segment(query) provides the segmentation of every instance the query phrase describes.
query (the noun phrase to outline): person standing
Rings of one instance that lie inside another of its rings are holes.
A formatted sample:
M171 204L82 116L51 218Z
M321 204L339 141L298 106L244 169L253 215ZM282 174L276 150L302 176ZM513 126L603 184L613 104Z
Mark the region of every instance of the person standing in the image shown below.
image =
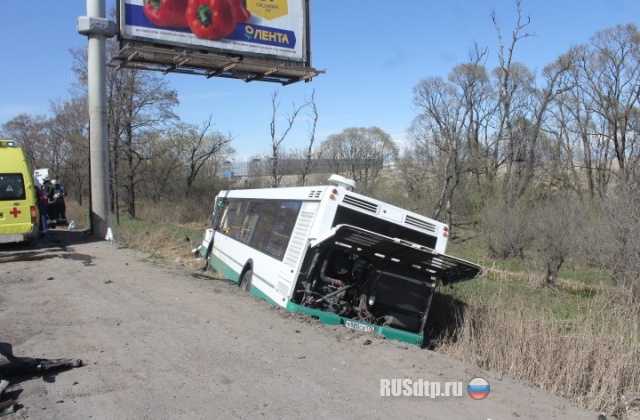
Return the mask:
M48 197L50 203L49 206L50 211L49 212L50 223L64 226L68 225L66 217L66 208L65 197L67 196L67 192L63 185L62 185L55 179L51 181L51 186Z
M42 177L41 192L41 196L40 198L45 207L41 211L41 217L44 217L48 228L55 228L55 224L50 223L51 217L51 213L53 209L50 205L50 201L49 197L52 196L53 186L50 179L49 175L45 175Z
M45 195L42 188L36 184L35 186L38 205L38 210L40 218L39 223L39 228L42 236L47 237L48 235L48 200Z
M48 198L53 188L49 175L45 175L42 179L42 187L41 187L44 197Z

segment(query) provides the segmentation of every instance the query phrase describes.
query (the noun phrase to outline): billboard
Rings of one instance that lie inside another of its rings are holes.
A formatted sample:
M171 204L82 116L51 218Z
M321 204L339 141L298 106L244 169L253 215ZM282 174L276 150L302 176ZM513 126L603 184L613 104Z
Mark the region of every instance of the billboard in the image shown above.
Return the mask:
M187 48L199 51L236 54L244 56L262 57L297 62L302 65L309 66L308 36L309 32L309 0L119 0L119 18L120 41L127 40Z

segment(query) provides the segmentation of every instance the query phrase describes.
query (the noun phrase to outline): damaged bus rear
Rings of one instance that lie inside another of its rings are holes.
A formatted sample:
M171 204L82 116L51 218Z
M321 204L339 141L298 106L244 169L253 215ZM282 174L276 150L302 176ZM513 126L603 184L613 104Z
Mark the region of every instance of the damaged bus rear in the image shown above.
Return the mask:
M437 284L447 284L472 279L481 274L480 266L445 254L449 228L445 224L384 202L353 192L354 181L334 175L326 186L221 191L217 197L212 223L197 251L207 258L207 267L211 267L246 290L288 310L307 314L327 324L341 325L356 330L381 334L389 338L417 345L423 344L431 301Z

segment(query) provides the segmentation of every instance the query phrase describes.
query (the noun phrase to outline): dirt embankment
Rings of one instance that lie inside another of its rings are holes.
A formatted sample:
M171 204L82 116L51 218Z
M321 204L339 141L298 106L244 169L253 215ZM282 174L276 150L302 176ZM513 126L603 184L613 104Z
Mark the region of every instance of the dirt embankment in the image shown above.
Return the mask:
M81 232L56 232L36 248L0 246L0 343L18 357L83 359L83 367L8 378L11 382L2 398L16 399L16 412L7 418L55 418L200 419L255 418L384 419L395 418L466 419L553 418L572 419L597 419L597 413L581 410L562 399L534 387L459 362L430 351L329 325L286 312L241 291L224 280L210 280L172 262L156 261L142 253L126 249L113 249L107 241L93 241ZM432 398L423 396L381 396L381 380L408 379L414 383L462 383L462 395ZM491 391L488 397L478 402L467 395L467 383L478 376L489 382Z

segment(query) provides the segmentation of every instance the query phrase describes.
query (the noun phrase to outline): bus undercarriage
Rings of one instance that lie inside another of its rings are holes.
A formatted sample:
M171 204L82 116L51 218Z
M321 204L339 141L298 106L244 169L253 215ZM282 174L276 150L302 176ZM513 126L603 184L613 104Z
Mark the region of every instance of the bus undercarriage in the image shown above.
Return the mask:
M337 315L342 318L357 321L351 328L373 331L374 326L394 328L422 336L426 322L432 297L438 280L445 284L476 277L479 273L479 267L465 261L437 253L429 248L378 234L348 225L340 225L333 229L329 237L312 245L303 262L291 301L299 306Z

